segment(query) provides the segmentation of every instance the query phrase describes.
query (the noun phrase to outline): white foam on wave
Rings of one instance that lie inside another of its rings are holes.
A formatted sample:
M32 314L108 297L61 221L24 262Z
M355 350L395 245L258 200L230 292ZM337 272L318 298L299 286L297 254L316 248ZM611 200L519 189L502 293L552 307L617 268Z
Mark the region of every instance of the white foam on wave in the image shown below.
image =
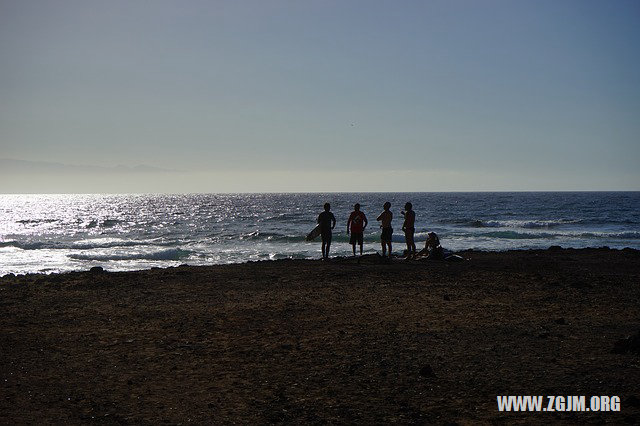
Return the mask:
M88 249L113 248L124 247L147 246L151 245L158 246L168 246L174 244L171 242L164 242L157 239L149 240L128 240L120 238L98 238L94 239L86 239L77 241L69 242L50 240L43 241L37 240L15 241L17 240L0 241L0 248L7 247L13 247L25 250L60 249Z
M110 248L119 247L128 247L148 245L170 245L170 242L164 243L157 240L128 240L120 238L97 238L93 239L87 239L74 242L68 248L79 249Z
M23 242L12 240L10 241L6 241L0 242L0 248L5 247L12 247L24 250L36 250L48 248L55 248L55 244L50 242L40 241L27 241Z
M470 226L480 228L484 227L497 228L513 228L536 229L546 229L566 225L577 224L581 222L580 220L566 219L557 219L555 220L474 220L469 222Z
M107 253L89 253L69 254L68 257L75 260L94 261L112 261L135 260L173 261L180 260L190 256L192 252L187 250L183 250L179 248L170 249L148 252L140 252L118 253L113 252Z

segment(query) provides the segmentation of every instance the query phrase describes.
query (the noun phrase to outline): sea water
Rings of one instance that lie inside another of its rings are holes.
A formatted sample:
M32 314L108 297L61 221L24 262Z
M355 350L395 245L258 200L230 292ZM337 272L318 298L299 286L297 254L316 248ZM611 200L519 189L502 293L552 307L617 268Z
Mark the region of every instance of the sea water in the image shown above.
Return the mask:
M184 264L203 265L274 259L316 259L321 256L319 241L305 242L305 235L313 228L324 203L329 202L337 219L331 250L333 256L351 255L351 250L346 233L346 222L354 203L359 202L370 223L365 232L365 253L380 251L378 217L386 200L392 203L394 252L400 253L404 247L401 212L406 201L412 202L416 213L416 241L420 249L428 231L436 232L445 248L454 251L469 249L492 250L547 248L553 245L578 248L587 247L640 248L640 192L552 192L476 193L375 193L124 195L0 195L0 276L8 273L61 272L101 266L110 271L133 270Z

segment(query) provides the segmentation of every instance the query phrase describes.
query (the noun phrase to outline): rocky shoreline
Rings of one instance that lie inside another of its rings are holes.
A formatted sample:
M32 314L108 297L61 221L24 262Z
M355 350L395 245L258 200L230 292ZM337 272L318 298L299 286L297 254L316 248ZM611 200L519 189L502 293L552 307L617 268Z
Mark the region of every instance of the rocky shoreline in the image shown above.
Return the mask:
M634 249L552 249L499 252L462 251L463 262L407 261L397 259L387 265L375 256L317 261L287 260L201 267L183 267L119 273L98 271L45 275L3 276L0 280L1 325L0 330L0 422L5 423L213 423L460 423L514 422L631 423L640 416L640 359L636 348L640 322L640 252ZM617 395L621 401L619 412L504 413L497 410L496 395Z

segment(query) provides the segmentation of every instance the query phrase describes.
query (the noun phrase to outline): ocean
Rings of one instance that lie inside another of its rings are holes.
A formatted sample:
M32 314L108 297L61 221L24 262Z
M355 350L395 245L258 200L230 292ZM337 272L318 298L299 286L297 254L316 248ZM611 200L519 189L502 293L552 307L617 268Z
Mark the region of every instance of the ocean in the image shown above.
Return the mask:
M528 192L456 193L353 193L130 195L0 195L0 275L41 272L46 273L85 270L98 265L112 272L181 265L209 265L273 259L317 259L321 257L319 241L305 242L305 236L313 228L324 203L329 202L337 219L331 250L331 256L351 255L351 250L346 233L346 222L354 203L359 202L369 221L365 234L365 253L380 251L378 217L386 200L392 203L394 253L401 253L404 246L401 211L406 201L412 202L416 215L416 242L420 249L428 231L437 232L444 248L453 251L472 249L496 251L541 248L557 245L567 248L600 247L640 249L640 192Z

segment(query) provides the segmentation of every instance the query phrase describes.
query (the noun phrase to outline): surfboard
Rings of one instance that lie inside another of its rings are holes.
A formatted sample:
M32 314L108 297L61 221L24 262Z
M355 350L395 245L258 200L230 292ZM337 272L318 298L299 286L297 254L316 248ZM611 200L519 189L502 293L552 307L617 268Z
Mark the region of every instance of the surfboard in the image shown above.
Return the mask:
M311 241L318 237L321 233L320 225L317 225L311 232L310 231L306 237L306 241Z

